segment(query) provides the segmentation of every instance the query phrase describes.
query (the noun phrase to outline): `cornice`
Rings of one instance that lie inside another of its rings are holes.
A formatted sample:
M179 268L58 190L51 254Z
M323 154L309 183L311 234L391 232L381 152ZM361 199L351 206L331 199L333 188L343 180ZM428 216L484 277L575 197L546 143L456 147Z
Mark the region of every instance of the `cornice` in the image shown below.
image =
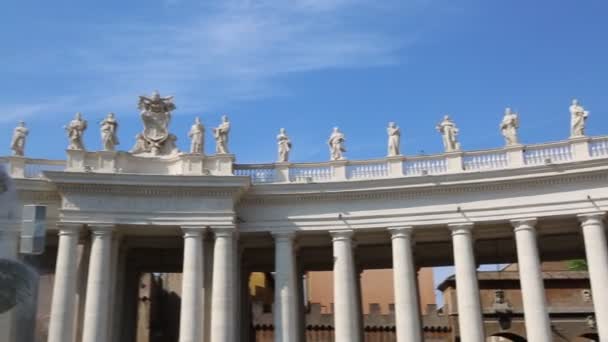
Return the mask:
M608 180L608 167L605 160L601 167L569 170L550 168L542 167L542 172L531 172L527 174L521 174L520 169L508 170L502 170L495 172L471 173L424 177L425 182L420 182L421 177L408 177L354 182L350 181L339 184L307 184L297 188L289 189L289 185L283 185L282 189L273 191L269 189L260 190L261 186L256 186L241 199L240 204L245 206L251 205L283 203L287 200L292 201L326 201L345 200L404 199L481 192L493 192L542 186L549 186L585 182L604 182ZM487 175L486 173L494 173L493 177L478 178Z

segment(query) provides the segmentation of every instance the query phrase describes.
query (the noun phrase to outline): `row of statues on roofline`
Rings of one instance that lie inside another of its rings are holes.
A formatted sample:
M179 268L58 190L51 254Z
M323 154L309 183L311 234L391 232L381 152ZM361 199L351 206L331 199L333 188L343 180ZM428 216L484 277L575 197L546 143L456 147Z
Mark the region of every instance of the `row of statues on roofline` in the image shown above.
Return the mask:
M168 127L171 117L170 113L175 107L171 97L162 98L156 91L151 97L140 96L140 102L141 116L144 123L144 131L136 136L136 144L130 152L136 155L169 155L177 153L175 142L177 138L172 134L168 134ZM459 130L452 119L447 114L436 127L442 138L445 152L454 152L462 150L458 139ZM114 113L110 113L99 123L103 151L114 151L119 142L117 135L118 129L118 123ZM83 119L81 114L77 113L73 120L65 127L69 143L68 150L85 150L83 139L84 132L87 128L87 121ZM507 146L519 145L518 133L519 123L518 114L513 112L510 108L506 108L503 119L499 126ZM570 106L571 122L570 138L585 137L585 126L589 114L575 98ZM225 114L219 126L212 129L216 145L215 152L220 155L229 153L228 145L230 128L230 122ZM197 116L188 134L190 141L190 154L202 154L204 150L205 128ZM330 160L344 160L346 137L337 127L334 128L327 142L330 153ZM24 156L26 139L29 133L23 121L14 130L11 146L14 156ZM394 122L390 122L387 127L388 143L388 149L387 153L389 157L401 155L400 148L401 130ZM276 138L278 145L278 162L288 162L290 153L292 149L292 143L284 128L281 128Z

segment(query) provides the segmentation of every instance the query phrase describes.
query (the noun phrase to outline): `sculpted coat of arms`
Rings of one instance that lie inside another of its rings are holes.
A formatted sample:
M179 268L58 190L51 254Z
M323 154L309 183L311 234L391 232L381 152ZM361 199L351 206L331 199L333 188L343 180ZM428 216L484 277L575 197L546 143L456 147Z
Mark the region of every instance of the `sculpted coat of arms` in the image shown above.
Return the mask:
M161 97L158 92L154 92L150 97L144 96L140 96L138 107L140 110L141 118L145 129L136 137L137 141L131 153L138 155L164 156L171 155L178 153L175 142L177 137L169 132L169 126L171 119L171 112L177 108L173 102L173 96L165 97Z

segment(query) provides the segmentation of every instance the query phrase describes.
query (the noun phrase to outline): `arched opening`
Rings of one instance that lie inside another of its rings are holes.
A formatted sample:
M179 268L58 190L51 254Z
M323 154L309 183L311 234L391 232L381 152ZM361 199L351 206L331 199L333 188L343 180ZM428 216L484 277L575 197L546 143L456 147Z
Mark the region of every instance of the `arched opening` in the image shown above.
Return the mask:
M524 342L528 341L525 338L515 334L509 333L498 333L491 336L486 339L486 342Z

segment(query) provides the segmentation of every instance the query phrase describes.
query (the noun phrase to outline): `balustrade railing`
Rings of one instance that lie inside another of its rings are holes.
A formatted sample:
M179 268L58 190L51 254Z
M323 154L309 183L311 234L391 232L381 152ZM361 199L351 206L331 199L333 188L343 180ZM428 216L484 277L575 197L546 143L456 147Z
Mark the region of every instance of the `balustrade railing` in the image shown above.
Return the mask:
M555 163L570 161L573 159L572 147L568 141L562 142L540 145L532 145L527 147L524 151L524 161L525 165L537 165Z
M241 164L234 164L228 174L250 177L253 184L284 183L309 183L387 178L392 177L410 177L447 174L472 171L494 170L587 160L591 158L608 158L608 136L585 139L580 138L551 143L523 146L519 145L502 149L407 157L391 157L385 159L312 163ZM66 169L66 160L31 159L20 157L0 157L0 164L15 178L41 178L44 171L62 171ZM136 163L154 163L154 161L147 160ZM142 164L144 169L147 164Z
M408 158L403 164L403 171L406 176L433 175L445 173L448 171L447 159L443 156L426 156L422 157L418 157Z
M250 176L252 183L272 183L277 181L276 171L272 165L235 165L234 171L234 175L239 176Z
M508 168L508 159L506 151L480 151L478 152L468 152L464 154L463 161L463 166L466 171L486 170Z
M591 140L589 144L589 152L591 157L599 157L608 156L608 138L604 137L600 138L596 138Z
M309 166L305 166L300 164L289 168L289 178L290 182L327 182L332 180L334 173L334 169L330 166L324 166L316 164Z
M346 173L348 179L372 179L388 177L389 175L389 169L388 165L386 161L379 161L377 162L369 162L361 163L359 162L347 165Z
M53 160L31 159L27 159L25 165L24 172L25 178L39 178L43 176L43 171L63 171L66 167L66 162L62 160Z

